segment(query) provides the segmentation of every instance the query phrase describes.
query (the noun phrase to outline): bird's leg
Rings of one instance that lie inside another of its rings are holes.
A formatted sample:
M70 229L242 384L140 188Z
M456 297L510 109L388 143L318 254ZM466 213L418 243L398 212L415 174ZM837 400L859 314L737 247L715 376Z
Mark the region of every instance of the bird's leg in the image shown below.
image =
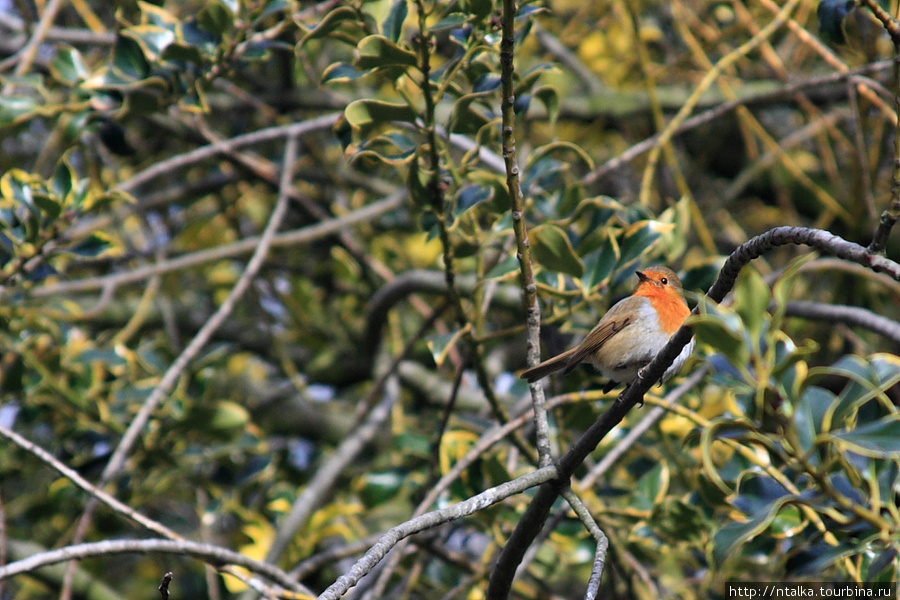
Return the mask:
M631 386L633 382L632 383L626 384L625 388L622 391L617 398L616 402L621 402L623 397ZM644 403L642 398L639 405L640 406L642 407ZM638 376L640 379L640 374Z
M646 365L638 370L637 376L635 381L642 381L645 377L645 373ZM643 407L644 403L643 395L639 402L639 407ZM630 383L629 386L630 388Z

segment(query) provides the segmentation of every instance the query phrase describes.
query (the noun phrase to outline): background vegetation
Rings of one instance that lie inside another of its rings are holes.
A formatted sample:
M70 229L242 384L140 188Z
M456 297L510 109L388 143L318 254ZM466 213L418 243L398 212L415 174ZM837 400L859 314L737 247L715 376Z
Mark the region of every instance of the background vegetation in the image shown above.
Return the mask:
M900 213L896 152L898 78L892 73L897 5L803 0L527 1L510 20L511 4L480 0L90 2L40 0L0 3L0 598L147 598L171 571L171 598L504 598L574 598L716 598L728 582L799 580L890 582L898 580L900 414L900 265L891 227ZM615 399L588 368L531 389L515 375L535 358L538 322L545 357L568 347L634 285L633 270L662 262L679 270L698 314L691 322L699 347L679 379L651 390L606 437L576 442L596 420L617 425ZM841 238L788 229L743 247L734 292L719 304L702 298L735 248L777 226L818 228ZM550 520L529 535L527 507L545 493ZM550 460L585 445L585 458L559 468ZM572 472L569 491L550 482Z

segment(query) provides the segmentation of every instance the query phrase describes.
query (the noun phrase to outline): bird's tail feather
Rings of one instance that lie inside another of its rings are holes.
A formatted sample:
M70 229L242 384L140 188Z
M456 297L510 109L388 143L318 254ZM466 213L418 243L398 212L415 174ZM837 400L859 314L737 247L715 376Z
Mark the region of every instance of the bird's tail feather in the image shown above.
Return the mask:
M573 348L561 354L547 360L533 367L522 372L519 377L530 382L536 381L556 371L566 369L570 367L569 360L571 356L577 348Z

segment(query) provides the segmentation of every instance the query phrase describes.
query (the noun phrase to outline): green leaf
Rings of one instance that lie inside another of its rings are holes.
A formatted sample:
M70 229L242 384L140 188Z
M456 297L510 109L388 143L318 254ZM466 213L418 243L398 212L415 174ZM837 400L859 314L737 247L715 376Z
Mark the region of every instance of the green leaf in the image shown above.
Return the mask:
M215 405L207 426L211 429L218 432L224 432L230 430L243 429L250 420L249 412L241 405L235 402L229 401L219 401Z
M381 505L389 501L397 495L403 487L407 479L406 473L397 470L375 473L370 473L363 476L359 490L360 497L364 504L369 508Z
M151 60L158 60L161 56L165 49L175 41L175 35L173 31L159 27L150 25L142 25L128 28L122 31L122 35L126 35L139 44L144 56Z
M116 76L122 78L122 82L135 82L143 79L150 74L150 66L145 57L139 44L133 39L121 34L117 39L113 52L112 73Z
M751 267L746 267L741 271L735 289L735 310L742 319L746 327L752 335L759 336L766 317L771 296L769 288L759 273Z
M722 566L728 558L738 553L738 549L748 541L761 533L772 523L782 506L793 500L789 497L785 497L773 502L764 509L757 512L746 522L732 522L725 525L713 536L712 551L714 562L718 567Z
M57 219L62 212L62 208L61 204L55 196L48 194L37 192L33 196L34 203L41 211L46 216L52 220Z
M823 420L823 429L827 431L840 426L851 419L856 410L881 392L882 384L871 364L860 356L850 355L843 357L830 366L810 369L810 377L819 376L829 377L840 376L847 379L848 383L841 391L836 401L828 409Z
M145 1L139 1L137 5L141 8L142 22L174 31L177 31L181 23L175 15L161 7Z
M490 96L490 93L484 92L467 94L457 99L452 108L449 128L451 133L458 133L464 135L472 135L476 134L487 124L491 122L490 116L484 112L477 110L473 106L474 103L481 101Z
M356 9L346 5L342 5L331 11L311 30L303 36L298 46L301 47L311 40L322 38L327 36L331 33L339 28L345 23L355 24L359 19L359 14ZM298 25L303 26L299 22Z
M517 84L514 91L516 97L526 94L531 93L532 87L540 76L548 71L559 72L559 67L549 62L547 63L541 63L528 70Z
M5 208L10 208L14 209L18 206L25 206L34 211L32 186L35 181L34 177L25 171L20 169L9 169L0 179L0 196L2 196L2 206Z
M379 35L371 35L361 40L357 48L358 54L356 65L359 69L365 70L389 67L417 67L417 57L414 53L401 47L389 39Z
M387 38L395 43L399 40L402 33L403 25L408 15L408 7L407 0L396 0L388 16L383 25L382 31Z
M405 135L395 132L375 137L365 142L353 159L358 160L368 157L393 166L400 166L406 164L414 157L418 147L414 141Z
M803 451L809 453L813 450L817 435L821 432L822 420L827 409L835 400L836 396L828 390L815 386L809 386L795 403L793 414L793 424ZM809 454L810 458L815 460L815 455Z
M112 247L111 241L101 234L95 233L66 249L70 253L87 258L96 258L104 252Z
M90 72L85 64L79 51L71 47L65 46L60 46L50 65L50 70L53 77L58 81L67 85L73 86L86 79Z
M176 41L165 47L160 56L161 60L177 63L186 63L200 66L205 64L204 56L196 46L180 43Z
M19 96L0 96L0 127L15 124L26 120L30 117L36 116L39 111L40 106L36 100L24 95Z
M366 72L361 71L351 64L343 62L338 62L330 65L324 70L321 79L321 83L343 82L354 81L366 75Z
M61 199L66 198L73 189L73 183L76 179L75 175L68 160L68 154L66 157L58 162L54 171L51 182L53 192Z
M495 279L502 278L518 270L520 266L518 259L514 255L510 254L492 268L485 276L486 279Z
M431 28L431 32L438 32L448 30L457 29L463 26L468 21L468 15L463 13L453 12L443 18Z
M879 387L886 389L894 386L900 379L900 356L887 353L878 353L869 357L869 361L875 372L879 383Z
M621 254L620 265L624 267L646 253L651 252L661 236L674 228L674 225L661 223L657 221L646 220L636 222L627 229L624 239L620 243Z
M407 104L394 104L375 100L364 99L351 102L345 110L344 115L348 122L354 129L358 130L361 137L366 138L377 128L397 121L414 123L417 117L416 112Z
M427 339L427 344L434 360L436 366L440 368L448 357L450 352L462 337L468 330L464 328L451 333L431 336Z
M578 145L570 142L561 141L557 141L536 148L529 158L529 164L535 164L545 157L551 155L555 155L559 153L572 155L572 157L582 162L582 167L588 170L593 170L594 164L590 156Z
M585 290L589 292L603 283L608 281L614 270L619 258L618 249L611 238L608 235L604 240L602 246L585 258L586 276L583 283Z
M667 464L663 462L659 462L649 471L642 476L635 485L634 492L631 499L630 507L636 510L650 512L662 501L666 494L669 486L670 474Z
M559 113L561 105L558 90L552 86L541 86L533 92L533 96L537 98L544 106L548 116L549 123L551 127L555 126Z
M688 323L693 327L695 336L698 342L707 344L724 355L732 365L743 370L749 362L750 351L746 343L740 318L728 308L704 302L702 313L688 317Z
M468 14L472 15L476 20L481 21L490 15L494 8L492 0L461 0L460 4L462 9Z
M235 14L231 7L222 0L207 0L205 5L201 10L198 16L198 22L200 26L207 31L220 36L231 30L234 22L234 18Z
M458 218L471 209L483 203L490 202L494 197L494 188L491 186L486 186L470 184L466 184L461 187L455 198L455 208L454 213Z
M551 223L539 226L532 230L530 234L534 250L534 254L538 263L550 270L563 273L580 278L584 274L585 268L584 264L575 251L565 231L557 225Z
M833 432L823 438L828 441L832 441L844 449L866 456L874 458L900 458L900 414L894 414L873 422L866 423L848 431Z

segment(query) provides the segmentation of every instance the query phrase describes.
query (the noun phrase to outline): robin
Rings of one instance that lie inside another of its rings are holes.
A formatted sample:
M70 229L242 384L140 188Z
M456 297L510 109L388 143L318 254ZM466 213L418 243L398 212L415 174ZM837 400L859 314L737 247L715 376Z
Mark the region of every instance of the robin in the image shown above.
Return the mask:
M579 345L523 372L520 377L532 382L560 369L566 375L582 362L590 362L608 380L603 392L608 392L620 383L629 384L636 379L640 370L647 365L666 344L671 336L679 329L690 312L683 294L681 283L675 272L665 267L652 267L642 271L636 271L639 282L633 294L612 306ZM661 378L662 383L679 371L694 349L693 338Z

